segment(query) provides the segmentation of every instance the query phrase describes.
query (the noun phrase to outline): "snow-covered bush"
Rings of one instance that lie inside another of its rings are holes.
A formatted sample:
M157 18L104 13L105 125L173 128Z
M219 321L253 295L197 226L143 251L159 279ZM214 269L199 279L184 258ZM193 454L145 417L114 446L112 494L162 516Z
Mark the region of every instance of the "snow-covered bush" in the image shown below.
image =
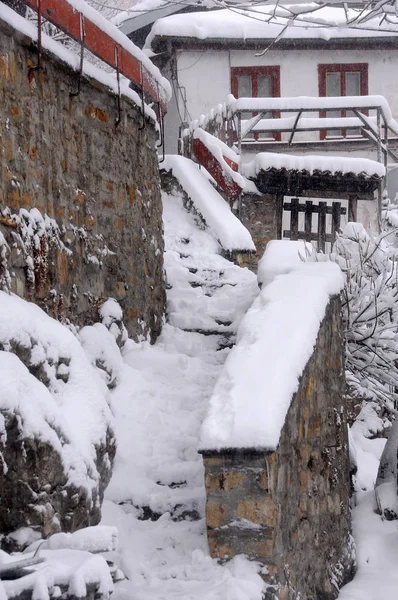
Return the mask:
M45 537L58 531L73 531L89 524L94 525L100 520L103 494L111 476L116 444L112 426L112 415L108 403L108 390L97 368L93 366L78 339L68 328L47 315L37 306L11 294L0 292L0 470L2 474L2 499L0 505L0 531L4 535L28 525ZM114 341L115 355L120 353ZM9 542L3 539L3 547ZM107 336L111 336L104 327Z
M360 404L360 411L352 428L353 437L372 438L388 435L388 439L381 456L377 479L374 483L377 509L382 518L391 519L398 517L397 485L398 423L396 416L398 396L398 293L397 245L398 207L386 201L383 213L383 228L380 235L373 237L358 223L348 223L337 238L330 256L312 254L308 260L332 260L338 263L346 277L342 298L343 315L346 341L346 375L351 394Z
M123 322L123 312L120 306L116 300L110 297L99 309L99 313L102 323L109 331L114 338L119 348L122 348L128 338L128 334L125 326Z
M373 421L372 426L380 431L387 425L395 411L398 399L398 330L397 326L398 308L397 251L388 240L393 237L391 231L385 231L377 237L371 237L360 223L348 223L336 241L329 259L338 263L346 277L346 281L342 299L346 341L346 357L347 381L356 396L372 402L380 419Z
M113 333L102 323L95 323L94 325L83 327L79 332L78 336L85 351L92 365L96 367L103 378L109 389L114 389L120 380L123 362L122 356ZM115 331L117 326L113 323Z

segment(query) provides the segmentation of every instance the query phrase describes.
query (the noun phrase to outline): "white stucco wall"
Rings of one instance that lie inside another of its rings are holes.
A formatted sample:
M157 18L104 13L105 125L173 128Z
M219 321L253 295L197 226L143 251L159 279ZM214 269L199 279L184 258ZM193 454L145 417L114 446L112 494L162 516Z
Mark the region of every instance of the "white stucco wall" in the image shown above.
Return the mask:
M386 97L391 107L394 116L398 117L398 79L395 75L398 67L398 50L340 50L326 51L318 50L272 50L262 57L256 56L256 51L246 50L218 51L212 50L200 51L178 51L178 83L186 89L187 99L187 108L192 118L196 119L224 100L230 92L230 68L236 66L264 66L279 65L281 74L281 96L287 97L304 95L311 96L318 96L318 64L339 63L369 63L369 94L380 94Z
M194 119L198 119L201 114L206 114L214 107L225 100L230 91L230 77L229 54L226 50L218 52L208 50L203 52L193 51L179 51L177 57L177 68L179 85L186 89L186 93L188 117ZM180 101L181 114L185 111L184 103Z

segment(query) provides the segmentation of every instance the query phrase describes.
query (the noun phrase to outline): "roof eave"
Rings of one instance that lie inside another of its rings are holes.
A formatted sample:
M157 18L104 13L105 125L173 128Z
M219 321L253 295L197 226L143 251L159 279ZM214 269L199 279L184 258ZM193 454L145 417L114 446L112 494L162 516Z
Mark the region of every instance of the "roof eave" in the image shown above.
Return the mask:
M327 40L318 38L283 38L278 41L274 49L278 50L299 49L318 49L325 50L348 49L381 49L398 49L398 35L394 36L363 38L359 37L337 38L332 38ZM209 38L202 40L191 37L167 36L156 35L153 39L151 45L155 52L161 52L171 45L175 49L193 49L197 50L213 48L218 50L223 49L255 49L253 50L263 49L275 41L275 38L249 39L227 38L228 39Z

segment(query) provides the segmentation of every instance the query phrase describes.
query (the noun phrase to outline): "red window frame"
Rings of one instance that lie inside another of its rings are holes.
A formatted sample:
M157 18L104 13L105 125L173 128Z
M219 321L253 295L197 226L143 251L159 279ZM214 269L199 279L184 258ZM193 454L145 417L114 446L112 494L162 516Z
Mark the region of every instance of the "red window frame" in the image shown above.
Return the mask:
M337 72L343 74L350 72L360 72L360 96L368 95L368 63L343 63L339 64L318 64L319 97L326 97L326 73ZM346 96L346 78L341 76L341 96ZM327 131L323 129L320 133L321 140L325 139L327 135ZM326 118L326 111L320 111L320 118ZM347 112L343 109L341 112L341 116L345 117ZM342 130L343 137L346 137L346 130Z
M250 76L252 79L252 91L253 97L258 97L258 76L271 76L271 91L272 97L280 97L280 66L259 66L257 67L231 67L231 93L238 99L238 76ZM274 132L273 136L275 140L280 141L281 139L281 132ZM272 111L273 118L280 118L280 112L278 111ZM255 134L255 139L258 140L258 134Z

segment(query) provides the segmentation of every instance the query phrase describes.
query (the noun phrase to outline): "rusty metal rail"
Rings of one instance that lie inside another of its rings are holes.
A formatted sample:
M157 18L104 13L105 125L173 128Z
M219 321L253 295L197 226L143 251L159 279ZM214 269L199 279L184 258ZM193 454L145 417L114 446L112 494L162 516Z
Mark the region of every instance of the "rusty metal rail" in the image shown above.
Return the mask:
M38 22L39 66L41 58L41 25L42 19L46 19L100 59L115 69L118 75L122 74L130 80L140 91L143 99L147 95L150 100L159 105L162 114L165 114L167 105L164 97L160 94L159 85L148 70L138 58L132 54L110 35L104 31L88 17L76 9L66 0L24 0L26 5L38 13Z

